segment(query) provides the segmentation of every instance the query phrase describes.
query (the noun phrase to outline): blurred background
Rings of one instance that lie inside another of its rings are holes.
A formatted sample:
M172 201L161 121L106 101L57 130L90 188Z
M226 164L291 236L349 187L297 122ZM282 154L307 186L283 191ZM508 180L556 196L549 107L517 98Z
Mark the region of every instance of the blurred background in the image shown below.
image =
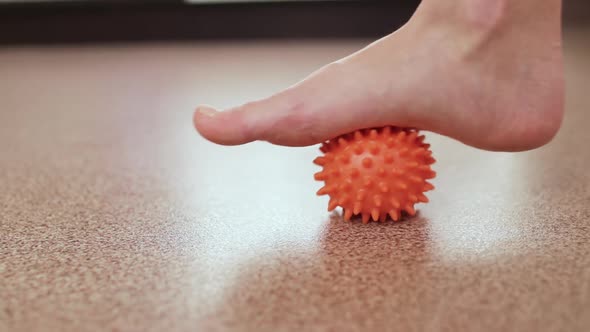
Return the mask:
M31 43L61 43L172 40L265 38L371 38L385 35L406 22L420 2L419 0L400 0L396 1L366 0L359 1L351 0L259 0L255 1L239 0L83 0L40 1L30 0L0 0L0 43L8 44ZM566 24L586 22L590 16L590 2L585 0L565 0L564 5L564 20Z

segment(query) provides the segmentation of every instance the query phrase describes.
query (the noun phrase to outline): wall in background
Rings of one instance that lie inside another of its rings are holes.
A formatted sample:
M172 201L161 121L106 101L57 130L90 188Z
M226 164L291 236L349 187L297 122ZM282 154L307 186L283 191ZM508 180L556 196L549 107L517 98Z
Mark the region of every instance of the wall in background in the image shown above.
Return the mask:
M210 0L198 4L177 0L150 0L54 1L10 3L0 1L0 44L37 44L151 41L218 39L299 38L349 38L353 37L378 38L391 32L407 21L421 0L373 0L347 1L319 0L234 2ZM581 24L590 22L590 0L564 0L564 24Z

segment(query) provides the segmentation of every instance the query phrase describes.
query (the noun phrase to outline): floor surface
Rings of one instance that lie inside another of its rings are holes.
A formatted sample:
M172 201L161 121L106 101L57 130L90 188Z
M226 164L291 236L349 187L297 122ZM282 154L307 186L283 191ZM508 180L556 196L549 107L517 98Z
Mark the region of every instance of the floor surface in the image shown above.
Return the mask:
M366 42L158 45L35 49L0 49L0 331L427 331L588 331L590 324L590 135L590 30L570 29L566 32L567 112L563 128L552 143L535 151L517 154L482 152L434 134L426 133L438 162L434 166L438 174L429 205L419 205L418 217L404 222L377 224L346 223L326 210L327 198L314 195L321 184L313 180L317 147L285 148L259 143L238 147L219 147L200 138L191 127L192 109L198 102L225 107L266 95L291 84L326 63L362 47Z

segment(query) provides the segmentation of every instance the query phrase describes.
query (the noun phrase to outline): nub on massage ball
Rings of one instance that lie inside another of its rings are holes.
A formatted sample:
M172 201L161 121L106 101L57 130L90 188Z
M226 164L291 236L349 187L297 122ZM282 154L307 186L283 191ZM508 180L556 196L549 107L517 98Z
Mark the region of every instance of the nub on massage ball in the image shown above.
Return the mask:
M414 204L421 202L427 203L428 199L423 193L434 189L433 185L427 181L437 174L430 168L435 161L429 148L429 144L424 143L424 136L416 130L388 126L381 128L361 130L343 135L323 143L319 150L324 154L313 161L324 169L314 175L315 180L324 182L325 186L318 190L317 195L329 195L328 211L332 211L339 206L343 208L345 220L349 221L354 216L362 216L362 223L368 223L371 217L373 221L385 221L387 216L396 221L401 217L403 212L415 216Z

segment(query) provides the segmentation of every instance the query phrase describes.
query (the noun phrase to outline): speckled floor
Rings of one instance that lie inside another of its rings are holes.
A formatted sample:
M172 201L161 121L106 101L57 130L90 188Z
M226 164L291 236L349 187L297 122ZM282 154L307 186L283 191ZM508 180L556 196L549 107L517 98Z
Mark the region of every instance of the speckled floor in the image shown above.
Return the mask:
M550 145L535 151L517 154L481 152L433 134L426 135L439 162L435 165L437 190L429 194L432 203L420 205L418 218L404 222L366 225L341 222L339 215L326 213L326 198L314 196L321 184L314 181L316 147L292 149L258 143L240 147L219 147L202 140L191 128L192 107L199 102L227 106L283 88L320 66L362 46L365 41L249 45L231 44L35 49L0 49L0 331L384 331L588 331L590 324L590 136L590 34L584 29L571 29L566 33L567 113L562 131Z

